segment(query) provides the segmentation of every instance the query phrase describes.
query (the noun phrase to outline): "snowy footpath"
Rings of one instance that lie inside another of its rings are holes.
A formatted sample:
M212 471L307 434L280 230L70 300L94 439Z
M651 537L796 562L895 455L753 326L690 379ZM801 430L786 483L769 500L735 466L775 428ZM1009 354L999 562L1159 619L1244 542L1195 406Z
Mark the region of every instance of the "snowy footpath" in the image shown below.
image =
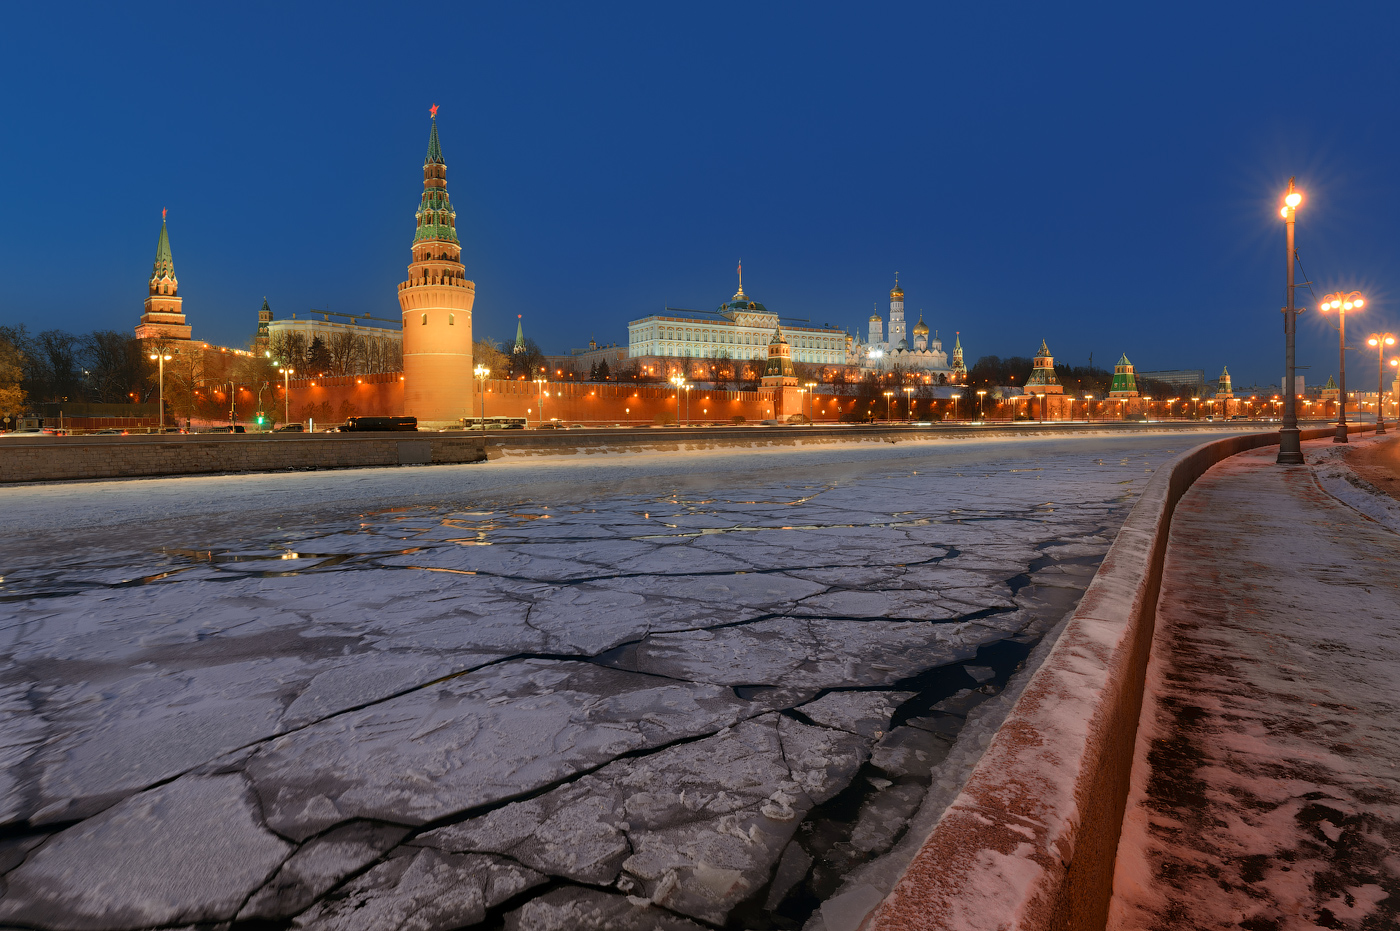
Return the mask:
M1151 471L1200 438L1178 434L909 443L886 446L654 455L275 475L193 477L0 488L7 530L0 554L0 927L43 929L257 928L410 929L847 928L873 893L849 894L851 880L910 847L976 759L994 724L978 714L1014 692L1033 650L1072 608Z
M1377 441L1369 437L1338 448L1327 439L1304 444L1308 466L1278 467L1271 447L1233 457L1210 469L1183 498L1173 519L1128 807L1119 849L1109 927L1116 929L1392 929L1400 926L1400 522L1395 502L1350 471L1346 459Z

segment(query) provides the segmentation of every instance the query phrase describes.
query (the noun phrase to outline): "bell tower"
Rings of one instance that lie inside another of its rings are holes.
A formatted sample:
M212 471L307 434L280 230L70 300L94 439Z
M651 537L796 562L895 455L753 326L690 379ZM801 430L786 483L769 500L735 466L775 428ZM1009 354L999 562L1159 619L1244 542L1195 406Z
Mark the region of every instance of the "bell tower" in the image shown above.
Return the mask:
M148 282L149 293L145 301L145 311L134 331L137 339L191 340L192 328L186 324L182 308L182 298L178 296L178 281L175 275L166 222L166 211L162 209L162 226L159 236L153 270Z
M417 417L421 428L459 427L462 418L470 417L473 409L472 336L471 313L474 301L474 283L466 279L460 256L461 250L455 227L455 217L446 188L446 171L435 118L438 106L431 107L432 124L428 149L424 164L424 186L417 218L407 281L400 283L398 293L403 319L404 415Z

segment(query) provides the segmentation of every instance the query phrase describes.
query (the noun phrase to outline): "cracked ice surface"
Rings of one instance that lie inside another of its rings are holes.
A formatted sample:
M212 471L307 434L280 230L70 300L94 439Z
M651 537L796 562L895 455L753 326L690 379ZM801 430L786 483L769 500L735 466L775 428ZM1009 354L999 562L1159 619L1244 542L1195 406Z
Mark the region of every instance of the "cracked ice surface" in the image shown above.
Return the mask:
M0 504L23 530L6 543L0 593L0 784L3 788L0 920L37 928L136 928L255 919L310 928L456 928L484 922L514 928L799 927L848 871L891 849L973 704L999 692L1033 641L1074 603L1148 474L1190 440L1142 436L631 456L574 461L76 484L0 490Z

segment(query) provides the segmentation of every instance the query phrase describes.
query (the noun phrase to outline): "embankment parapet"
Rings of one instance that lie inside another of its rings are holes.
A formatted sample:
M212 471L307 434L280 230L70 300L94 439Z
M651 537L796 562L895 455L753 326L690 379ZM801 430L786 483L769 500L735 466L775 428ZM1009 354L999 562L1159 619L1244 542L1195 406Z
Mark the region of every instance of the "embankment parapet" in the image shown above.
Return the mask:
M1128 517L1071 619L956 799L950 805L892 891L860 926L867 931L932 931L936 929L1021 929L1027 931L1104 928L1111 895L1113 868L1128 786L1163 564L1173 510L1186 490L1215 463L1246 450L1278 444L1277 432L1225 438L1191 449L1157 472ZM1304 440L1331 436L1333 428L1303 430Z

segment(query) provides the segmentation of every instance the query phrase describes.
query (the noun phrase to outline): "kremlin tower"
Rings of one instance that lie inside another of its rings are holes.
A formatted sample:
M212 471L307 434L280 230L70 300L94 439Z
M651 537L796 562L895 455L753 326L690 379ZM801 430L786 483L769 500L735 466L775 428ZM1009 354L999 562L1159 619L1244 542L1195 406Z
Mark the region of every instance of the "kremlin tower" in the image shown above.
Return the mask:
M166 222L166 211L162 209L162 222L152 274L149 280L149 294L145 301L145 312L135 330L136 339L191 340L192 327L186 325L182 307L182 299L178 295L178 281L175 276Z
M952 357L950 382L957 383L965 383L967 376L967 370L964 361L963 350L960 343L960 330L955 335L955 345Z
M403 318L404 414L418 418L420 428L456 427L473 411L472 329L471 312L474 301L474 283L466 279L460 257L461 249L455 229L455 214L446 191L445 168L435 120L437 105L431 107L432 125L427 155L424 164L424 184L407 280L400 284L398 292Z
M1026 386L1026 393L1031 394L1063 394L1063 388L1059 383L1054 370L1053 356L1049 352L1047 343L1043 339L1041 349L1034 358L1032 372Z
M1135 398L1140 396L1136 384L1134 367L1124 352L1119 362L1115 366L1115 372L1111 383L1109 395L1112 398Z
M770 405L775 419L786 420L789 416L802 413L802 392L799 388L791 356L791 347L777 326L768 346L767 364L759 388L760 397Z

